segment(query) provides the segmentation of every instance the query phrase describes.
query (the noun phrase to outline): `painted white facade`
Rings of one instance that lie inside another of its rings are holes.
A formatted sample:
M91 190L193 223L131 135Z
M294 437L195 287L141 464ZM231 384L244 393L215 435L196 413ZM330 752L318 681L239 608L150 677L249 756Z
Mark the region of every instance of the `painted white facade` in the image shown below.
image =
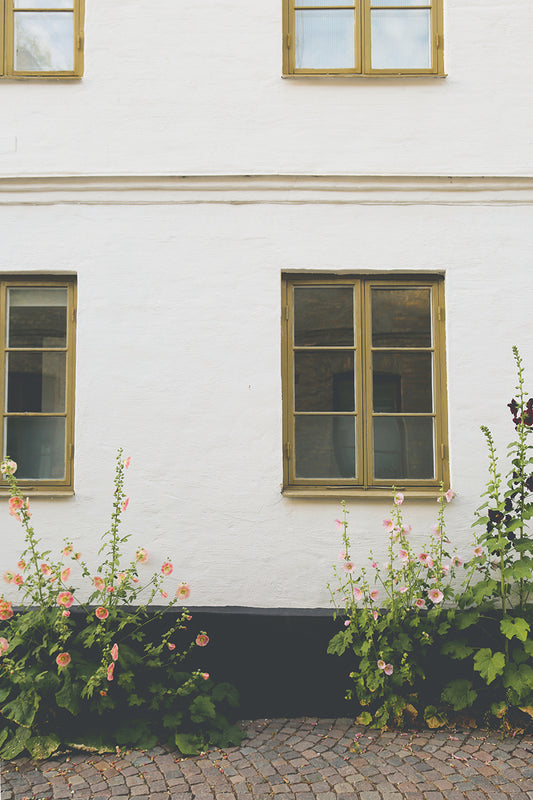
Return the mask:
M190 4L161 0L149 11L137 0L87 0L84 77L80 82L3 82L0 128L0 270L5 273L78 274L75 496L32 500L33 521L51 547L70 535L89 562L96 563L99 537L108 525L115 449L121 445L132 458L127 489L132 499L123 523L133 534L130 547L146 546L153 568L172 556L175 581L189 580L193 606L327 607L327 584L341 544L333 521L339 514L339 500L282 497L282 461L280 329L280 277L285 269L445 273L450 473L457 498L448 510L449 534L460 554L469 555L473 514L486 480L486 454L479 424L489 424L502 451L514 432L506 409L515 383L511 346L518 344L533 382L533 350L531 258L533 239L533 112L529 82L533 9L529 0L447 0L445 4L445 79L281 79L281 1L267 0ZM367 498L348 501L356 557L364 563L370 547L383 556L386 543L382 522L391 503ZM435 500L408 501L404 510L418 540L426 538L437 514ZM16 563L21 547L18 524L6 513L0 519L3 571Z

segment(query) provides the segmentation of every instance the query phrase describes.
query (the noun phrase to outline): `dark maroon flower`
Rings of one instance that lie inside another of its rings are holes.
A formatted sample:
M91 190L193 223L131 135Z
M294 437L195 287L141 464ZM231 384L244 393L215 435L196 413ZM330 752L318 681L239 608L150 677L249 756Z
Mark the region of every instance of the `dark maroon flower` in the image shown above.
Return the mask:
M507 405L510 409L513 416L513 417L517 417L517 412L519 408L517 403L515 399L513 397L513 400Z
M501 522L503 520L504 516L502 512L496 509L489 509L488 512L489 520L494 523L497 524Z
M522 417L522 420L523 424L529 427L533 425L533 409L529 409L524 410Z
M505 502L505 511L508 512L512 511L513 507L512 501L510 497L508 497Z
M525 481L525 485L527 489L531 492L533 492L533 475L532 475Z
M511 531L506 534L508 540L511 541L515 540L516 539L516 535L515 532Z

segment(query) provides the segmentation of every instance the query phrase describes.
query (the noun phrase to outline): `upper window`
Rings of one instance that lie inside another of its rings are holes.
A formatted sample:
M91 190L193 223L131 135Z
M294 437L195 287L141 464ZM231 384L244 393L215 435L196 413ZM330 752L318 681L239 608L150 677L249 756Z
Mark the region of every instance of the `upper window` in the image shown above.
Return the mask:
M0 19L0 46L2 50L2 57L0 61L0 76L5 77L22 77L57 78L80 77L83 72L83 24L84 0L0 0L0 8L3 12Z
M443 74L442 37L442 0L284 0L284 74L296 74L411 75Z
M61 280L0 280L2 324L1 345L3 353L1 370L3 374L0 385L4 387L2 407L2 456L12 458L19 465L16 474L22 490L42 490L48 494L72 489L74 384L75 310L75 279Z
M284 321L283 354L284 428L284 488L296 492L338 489L390 494L391 486L423 492L433 491L448 480L446 418L443 287L442 278L319 277L288 277L283 281Z

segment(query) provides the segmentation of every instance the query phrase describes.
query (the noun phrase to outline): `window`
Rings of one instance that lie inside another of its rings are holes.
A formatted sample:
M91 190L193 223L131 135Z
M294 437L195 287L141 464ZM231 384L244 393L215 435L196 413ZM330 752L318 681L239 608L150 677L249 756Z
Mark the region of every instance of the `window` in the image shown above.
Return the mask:
M42 491L49 494L72 490L75 320L75 279L41 279L5 279L0 281L2 324L1 345L3 350L1 386L5 387L3 401L2 456L11 458L18 463L17 477L24 491L29 490Z
M0 20L0 47L2 47L2 59L0 59L0 76L9 78L18 77L58 78L78 77L83 74L83 26L84 0L0 0L0 8L2 12Z
M442 0L284 0L284 75L346 74L370 76L413 75L443 75L442 24Z
M284 490L287 494L326 493L339 488L345 494L373 493L389 495L391 487L411 489L413 494L437 491L441 481L448 483L444 337L444 290L442 277L329 276L286 276L283 282L283 305Z

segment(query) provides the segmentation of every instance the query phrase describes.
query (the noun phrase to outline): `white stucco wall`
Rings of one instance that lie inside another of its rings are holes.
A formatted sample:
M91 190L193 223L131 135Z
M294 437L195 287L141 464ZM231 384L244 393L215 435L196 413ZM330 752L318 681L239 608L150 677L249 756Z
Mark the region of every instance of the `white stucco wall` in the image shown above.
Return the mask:
M283 269L436 270L445 271L451 474L457 497L448 510L449 532L461 555L469 554L471 521L486 479L486 455L479 424L489 424L502 451L514 431L506 408L515 384L511 346L518 343L529 370L529 386L533 388L533 348L530 275L533 206L525 203L506 206L427 202L412 205L382 204L216 203L117 205L86 205L80 193L78 205L4 205L0 214L1 271L75 271L78 275L75 497L33 500L33 522L50 547L71 535L88 561L95 563L100 535L107 527L115 449L121 445L132 458L127 487L132 500L125 516L125 530L132 531L131 550L146 545L154 568L171 555L176 566L172 587L185 578L192 586L191 604L284 607L327 607L327 583L341 543L333 521L340 514L337 500L285 498L280 493L282 461L280 355L280 276ZM353 499L348 502L355 555L363 563L370 547L383 556L386 538L382 524L391 503ZM404 508L416 541L423 541L436 517L435 501L410 501ZM3 570L15 565L20 550L19 529L4 505L0 518Z

